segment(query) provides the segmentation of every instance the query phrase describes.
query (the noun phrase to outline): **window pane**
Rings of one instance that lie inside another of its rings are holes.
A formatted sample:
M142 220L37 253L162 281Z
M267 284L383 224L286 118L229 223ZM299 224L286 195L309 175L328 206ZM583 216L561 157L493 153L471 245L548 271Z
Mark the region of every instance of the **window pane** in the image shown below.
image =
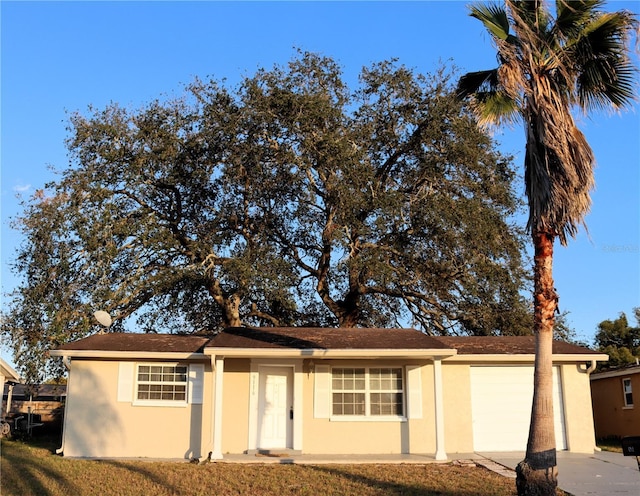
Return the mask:
M624 402L625 406L633 406L633 401L632 386L631 379L623 379L623 384Z
M370 410L372 415L402 415L403 411L402 407L403 401L403 397L402 393L392 393L389 392L385 393L371 393L371 406Z
M332 369L332 388L335 390L364 390L365 388L364 369L355 369L352 368L348 369Z
M137 386L137 399L141 400L186 401L186 391L188 378L187 373L187 367L182 365L178 366L170 365L138 365Z
M365 395L362 393L333 393L332 397L333 401L333 406L332 410L334 415L364 415L365 411Z
M388 368L332 368L333 403L332 408L333 415L369 415L373 416L388 415L403 415L403 373L402 368Z

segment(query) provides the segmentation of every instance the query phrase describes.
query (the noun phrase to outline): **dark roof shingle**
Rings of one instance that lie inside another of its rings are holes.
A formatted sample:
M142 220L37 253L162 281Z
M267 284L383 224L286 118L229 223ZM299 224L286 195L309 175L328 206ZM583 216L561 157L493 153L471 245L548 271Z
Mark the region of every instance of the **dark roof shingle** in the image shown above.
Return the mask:
M106 333L93 335L83 339L60 346L58 350L89 351L97 350L102 351L160 352L195 353L202 353L204 346L211 336L193 335L153 334L121 333Z
M414 329L328 328L298 328L294 327L260 328L237 327L226 329L216 335L193 335L114 333L98 334L60 346L57 350L83 351L203 353L205 348L270 349L314 349L325 350L346 349L390 350L456 349L459 355L482 354L531 355L535 353L535 336L431 337ZM553 341L553 354L593 355L598 353L587 348L558 341Z
M253 328L238 327L226 329L210 340L206 347L255 349L266 348L320 349L409 349L413 350L428 349L448 349L447 345L429 336L414 329L330 328L303 328L289 327L267 328Z
M437 337L437 339L447 346L456 349L459 355L472 354L505 354L509 355L526 354L535 354L535 336L483 336ZM560 341L553 341L553 354L600 354L587 348Z

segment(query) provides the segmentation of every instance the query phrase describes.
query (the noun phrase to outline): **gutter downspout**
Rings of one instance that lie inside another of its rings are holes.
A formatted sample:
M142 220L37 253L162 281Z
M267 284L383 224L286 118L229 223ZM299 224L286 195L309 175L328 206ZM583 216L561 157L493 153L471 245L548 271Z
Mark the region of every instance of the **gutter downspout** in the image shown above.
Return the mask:
M595 369L597 365L597 361L595 360L591 360L591 364L586 368L585 372L587 376L587 381L591 382L590 381L589 377L590 375ZM600 452L602 449L598 446L597 445L595 442L593 448L595 452ZM592 410L591 414L592 418L592 424L591 422L592 427L594 425L593 412ZM594 439L595 441L595 430L593 431ZM590 391L589 396L591 396L591 392Z
M66 432L66 425L68 416L67 413L69 406L69 399L70 397L69 392L71 376L71 356L63 356L62 361L68 373L67 386L66 384L67 393L65 402L64 415L62 437L61 448L56 449L55 453L62 456L64 451Z

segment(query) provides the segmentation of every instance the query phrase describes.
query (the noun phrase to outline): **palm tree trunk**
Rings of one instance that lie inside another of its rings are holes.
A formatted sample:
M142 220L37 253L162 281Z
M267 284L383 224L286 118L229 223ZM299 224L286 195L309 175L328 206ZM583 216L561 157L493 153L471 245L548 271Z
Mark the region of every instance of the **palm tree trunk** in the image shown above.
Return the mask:
M557 485L556 447L554 427L553 398L553 369L552 356L553 330L558 299L554 286L552 270L554 234L546 231L534 230L533 234L534 254L534 327L536 343L534 378L534 390L530 428L525 459L518 466L516 483L519 496L555 496Z

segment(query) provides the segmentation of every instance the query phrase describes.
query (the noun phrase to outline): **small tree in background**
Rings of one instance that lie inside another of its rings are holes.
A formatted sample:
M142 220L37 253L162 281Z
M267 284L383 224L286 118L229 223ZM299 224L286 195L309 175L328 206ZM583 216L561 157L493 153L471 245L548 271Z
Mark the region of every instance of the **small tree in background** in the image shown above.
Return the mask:
M598 330L595 337L595 344L599 350L609 355L609 361L601 364L599 368L612 368L635 364L640 357L640 308L634 308L636 323L635 327L630 326L624 312L620 313L619 317L614 320L604 320L598 324Z

